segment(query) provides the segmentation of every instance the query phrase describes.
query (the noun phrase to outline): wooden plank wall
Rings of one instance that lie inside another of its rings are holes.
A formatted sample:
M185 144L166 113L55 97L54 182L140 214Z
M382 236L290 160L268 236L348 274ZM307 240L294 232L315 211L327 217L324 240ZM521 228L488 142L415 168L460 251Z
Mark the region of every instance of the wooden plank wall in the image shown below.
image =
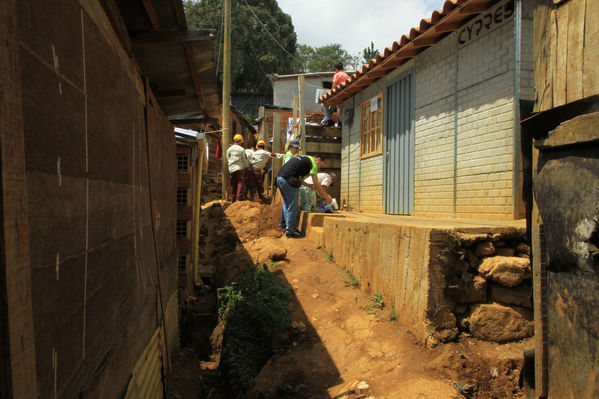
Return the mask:
M535 86L537 91L534 111L543 111L584 98L599 94L599 17L599 0L567 0L563 1L547 0L540 0L535 11L535 27L534 31L535 55Z
M156 329L161 326L166 302L177 287L177 271L175 254L176 190L175 143L172 127L151 97L146 110L144 85L133 62L128 58L98 0L48 2L40 0L18 2L18 28L25 153L28 222L30 239L31 279L38 397L119 398L125 392L132 370Z
M3 39L0 44L0 170L1 174L0 187L0 267L0 398L37 398L37 390L33 317L31 295L31 279L27 212L24 138L23 133L23 117L20 62L19 55L19 38L17 34L17 0L2 1L0 8L0 35Z

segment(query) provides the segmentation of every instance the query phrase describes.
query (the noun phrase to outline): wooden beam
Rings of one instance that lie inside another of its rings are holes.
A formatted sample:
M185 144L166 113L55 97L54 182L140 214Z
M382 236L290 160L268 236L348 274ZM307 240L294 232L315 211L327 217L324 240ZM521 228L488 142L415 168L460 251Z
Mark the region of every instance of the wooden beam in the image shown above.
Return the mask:
M161 30L160 23L159 19L151 0L142 0L144 8L149 19L151 24L154 31L159 31Z
M168 98L183 98L187 95L185 89L170 89L164 90L156 88L155 93L156 97L161 99Z
M180 28L186 30L188 26L187 25L186 19L183 7L183 2L180 0L171 0L173 7L177 20L177 22Z
M417 38L412 41L412 43L413 47L418 48L425 47L429 47L435 44L439 39L439 37L429 37L427 38Z
M175 43L184 43L211 40L216 36L216 30L200 30L198 31L166 32L150 32L135 34L131 35L131 42L133 47L150 46L161 45Z
M38 398L36 368L35 337L31 284L31 270L28 216L22 89L21 85L20 42L18 25L17 0L2 1L0 9L0 35L3 39L0 48L0 86L3 90L0 98L0 177L0 346L0 398Z
M464 15L477 14L485 11L489 9L489 7L495 2L491 1L485 1L487 2L475 3L469 3L460 8L458 12L459 14Z
M197 66L195 62L193 51L189 43L184 43L185 52L187 57L188 65L196 93L198 103L202 112L206 113L206 105L205 101L201 87L200 80L197 70Z
M446 22L436 25L434 29L435 29L436 32L441 33L452 32L456 30L464 24L464 21L456 21L454 22Z

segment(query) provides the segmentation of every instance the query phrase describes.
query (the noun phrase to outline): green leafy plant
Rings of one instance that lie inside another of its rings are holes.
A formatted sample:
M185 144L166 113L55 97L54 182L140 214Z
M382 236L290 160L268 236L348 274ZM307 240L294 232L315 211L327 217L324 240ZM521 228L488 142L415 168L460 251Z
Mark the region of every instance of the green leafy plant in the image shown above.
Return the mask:
M329 262L334 262L334 258L332 252L329 252L327 255L326 260Z
M359 288L360 287L360 283L359 282L354 275L347 271L344 275L342 279L342 281L345 285L347 287Z
M395 307L396 306L392 306L389 312L388 316L388 320L389 322L393 322L397 320L397 315Z
M356 293L354 293L354 300L356 304L358 303L359 295Z
M241 276L236 286L228 286L219 294L219 315L224 325L221 355L221 365L234 391L243 392L247 390L254 378L273 353L273 341L276 335L289 326L290 322L290 314L288 306L290 292L287 286L277 277L277 273L270 271L268 264L263 264L255 269Z
M362 307L362 309L367 311L369 315L370 314L380 317L380 311L383 310L384 306L385 306L384 301L381 294L377 291L370 299L369 297L369 303L366 305Z

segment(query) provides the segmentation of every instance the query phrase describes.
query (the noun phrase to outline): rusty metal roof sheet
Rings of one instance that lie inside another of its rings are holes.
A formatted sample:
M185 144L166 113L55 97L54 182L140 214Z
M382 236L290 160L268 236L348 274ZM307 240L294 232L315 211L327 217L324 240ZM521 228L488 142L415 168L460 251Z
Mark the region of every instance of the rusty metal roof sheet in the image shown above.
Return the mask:
M408 34L402 35L400 39L394 42L352 75L349 80L333 89L327 94L319 98L319 102L329 105L337 104L350 97L409 60L427 48L432 46L443 38L456 30L470 20L499 2L501 0L446 0L441 9L433 11L430 18L421 19L419 25L411 29Z

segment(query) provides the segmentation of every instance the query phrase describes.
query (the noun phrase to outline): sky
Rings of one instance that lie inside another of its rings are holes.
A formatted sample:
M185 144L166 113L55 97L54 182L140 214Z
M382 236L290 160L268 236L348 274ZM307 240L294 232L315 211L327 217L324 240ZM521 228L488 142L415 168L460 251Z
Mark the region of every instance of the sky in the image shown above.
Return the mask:
M374 42L374 48L381 52L413 27L417 26L422 18L429 18L433 10L442 8L444 0L314 0L278 0L279 7L286 13L290 15L297 34L298 43L317 47L333 43L340 43L344 49L352 55L361 55L363 49L370 46L370 41Z

